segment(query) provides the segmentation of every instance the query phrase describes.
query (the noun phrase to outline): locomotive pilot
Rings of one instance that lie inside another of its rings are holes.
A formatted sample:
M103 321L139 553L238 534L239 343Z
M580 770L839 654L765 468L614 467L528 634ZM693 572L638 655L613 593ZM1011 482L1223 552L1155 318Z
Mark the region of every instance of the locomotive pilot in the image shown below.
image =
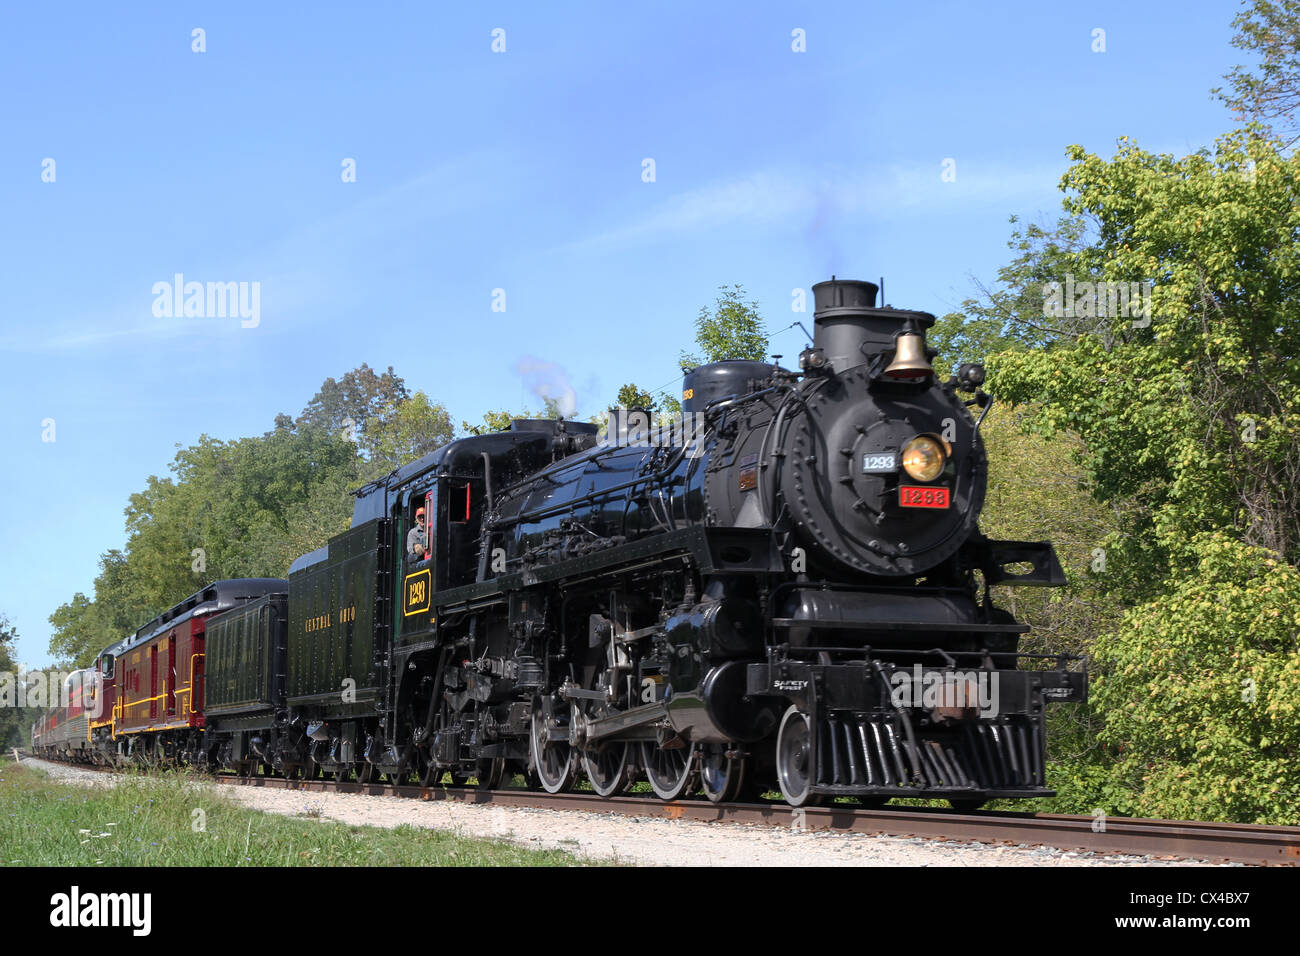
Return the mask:
M415 513L415 525L408 531L406 546L409 562L414 563L422 562L427 559L427 547L425 517L425 508L421 505Z

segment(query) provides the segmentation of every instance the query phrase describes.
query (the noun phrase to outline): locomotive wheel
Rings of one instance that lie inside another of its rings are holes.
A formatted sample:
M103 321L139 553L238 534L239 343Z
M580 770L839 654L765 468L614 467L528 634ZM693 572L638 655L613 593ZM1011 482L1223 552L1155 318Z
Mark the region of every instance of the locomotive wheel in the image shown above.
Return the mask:
M793 704L782 718L776 745L776 764L778 784L788 804L795 807L814 805L820 802L820 795L812 793L812 783L815 770L812 752L812 727L810 717Z
M543 789L550 793L568 792L575 782L574 755L568 740L550 740L547 725L549 714L555 713L556 717L567 723L567 704L551 701L553 707L548 707L539 699L533 705L530 741L532 761L536 775Z
M358 783L365 785L374 782L376 775L374 765L367 760L362 762L358 771Z
M729 748L727 744L708 744L701 747L700 772L700 781L706 795L711 802L718 803L734 802L744 790L747 773L747 761L743 758L728 758L726 753Z
M608 741L591 745L582 755L584 771L594 790L599 796L607 798L626 792L635 776L636 768L633 760L631 747L627 742Z
M642 742L642 760L647 779L655 793L663 800L676 800L688 794L694 789L696 782L695 760L696 744L691 744L675 748L662 748L650 741Z
M476 763L476 775L480 789L496 789L500 787L505 776L506 762L504 757L479 759Z
M430 755L421 751L421 766L420 783L422 787L428 788L440 785L444 774L445 769L441 767L432 759Z

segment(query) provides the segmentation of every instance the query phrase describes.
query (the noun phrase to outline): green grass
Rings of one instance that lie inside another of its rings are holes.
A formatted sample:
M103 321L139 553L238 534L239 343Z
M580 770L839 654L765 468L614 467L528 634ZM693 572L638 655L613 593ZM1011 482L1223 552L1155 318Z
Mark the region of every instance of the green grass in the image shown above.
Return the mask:
M503 841L479 839L405 825L389 829L318 820L319 810L305 804L302 817L288 817L248 810L217 791L179 774L125 776L114 788L89 788L56 782L38 770L5 760L0 761L0 866L573 866L589 862L560 851L528 850Z

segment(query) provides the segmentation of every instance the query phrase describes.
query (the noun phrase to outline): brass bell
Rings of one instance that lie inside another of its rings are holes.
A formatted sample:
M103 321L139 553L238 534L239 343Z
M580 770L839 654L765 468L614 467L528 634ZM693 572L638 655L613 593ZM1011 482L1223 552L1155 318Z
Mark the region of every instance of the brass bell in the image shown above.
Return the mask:
M926 357L924 333L912 331L900 333L896 338L896 347L894 359L882 373L887 377L897 379L920 379L933 375L934 371Z

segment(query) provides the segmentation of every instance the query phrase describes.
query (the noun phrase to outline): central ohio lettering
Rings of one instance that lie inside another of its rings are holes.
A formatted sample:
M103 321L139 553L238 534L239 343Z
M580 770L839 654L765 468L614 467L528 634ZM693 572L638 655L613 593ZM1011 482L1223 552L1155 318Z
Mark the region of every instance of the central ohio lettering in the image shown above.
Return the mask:
M312 632L332 627L334 622L332 612L306 619L304 623L304 632ZM356 606L350 606L339 610L338 615L338 623L344 624L354 622L356 618Z

